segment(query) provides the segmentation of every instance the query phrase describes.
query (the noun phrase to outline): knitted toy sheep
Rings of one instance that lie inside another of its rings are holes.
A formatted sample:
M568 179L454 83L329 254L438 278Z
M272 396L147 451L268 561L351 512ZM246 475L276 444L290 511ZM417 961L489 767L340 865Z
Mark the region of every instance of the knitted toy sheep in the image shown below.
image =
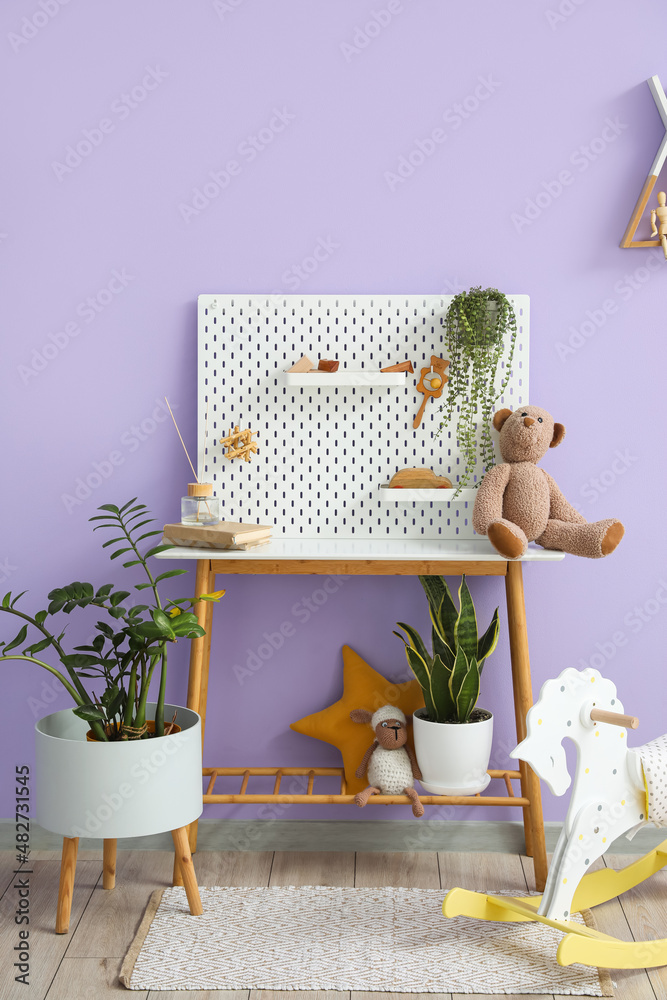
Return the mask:
M486 474L478 490L473 512L472 524L476 532L487 536L498 552L506 558L517 559L523 556L531 540L543 547L590 558L599 558L612 553L623 537L624 527L618 519L610 518L590 523L569 504L552 477L536 465L549 449L558 446L565 435L565 428L546 411L536 406L523 406L515 411L500 409L493 418L493 427L500 432L499 442L503 463L495 466Z
M368 749L355 773L358 778L363 778L367 772L369 786L354 797L359 808L365 806L373 794L399 795L404 793L411 800L414 817L421 817L425 812L413 784L414 780L422 777L413 749L407 743L406 717L401 710L393 706L385 705L372 714L368 710L358 709L350 712L350 718L357 723L370 723L375 733L375 739Z

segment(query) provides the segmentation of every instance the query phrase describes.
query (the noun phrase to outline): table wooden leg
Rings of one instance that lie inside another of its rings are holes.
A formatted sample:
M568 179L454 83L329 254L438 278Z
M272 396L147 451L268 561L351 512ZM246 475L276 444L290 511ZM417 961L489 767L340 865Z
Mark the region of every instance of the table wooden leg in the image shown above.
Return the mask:
M533 703L523 584L522 563L517 561L508 561L506 581L506 593L509 637L512 671L517 738L520 743L526 737L526 713ZM530 800L530 805L523 808L526 849L527 855L533 857L537 892L544 889L547 873L547 863L540 786L538 776L524 761L520 761L521 785L522 795Z
M207 692L211 641L211 630L213 607L213 602L201 601L194 605L193 612L197 615L198 621L206 633L203 637L191 640L191 645L187 701L187 707L201 714L202 750L205 729ZM195 596L213 591L215 586L215 575L212 571L210 560L197 560ZM198 821L194 821L187 829L191 853L196 853L197 841ZM175 861L174 872L174 885L182 884L177 870L178 866Z
M175 852L174 857L172 884L174 886L183 886L183 879L181 871L177 852Z
M110 890L115 888L117 841L116 839L104 839L103 844L103 889Z
M64 837L63 842L56 919L56 933L63 934L68 932L69 926L77 857L79 838L70 838Z
M182 876L191 915L201 915L203 911L188 841L187 828L182 827L172 832L176 855Z

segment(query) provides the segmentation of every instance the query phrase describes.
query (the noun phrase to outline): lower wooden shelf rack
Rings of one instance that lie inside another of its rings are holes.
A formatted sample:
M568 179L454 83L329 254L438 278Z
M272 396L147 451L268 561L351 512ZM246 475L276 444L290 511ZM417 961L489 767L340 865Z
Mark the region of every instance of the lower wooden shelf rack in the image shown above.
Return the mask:
M262 803L321 804L354 804L354 795L347 793L344 768L308 767L221 767L203 769L203 776L210 778L204 797L204 803L215 803L258 804ZM484 794L455 796L443 795L419 795L420 801L426 805L441 805L530 806L530 799L515 795L511 781L521 779L519 770L488 770L491 779L504 780L505 790L501 795ZM315 781L319 777L338 778L341 792L320 794L314 791ZM239 792L215 793L215 786L218 779L226 777L241 777L241 786ZM272 792L252 793L247 790L252 777L273 777L274 783ZM405 795L373 795L368 804L410 804L410 800ZM280 792L282 781L288 777L300 777L304 779L299 785L306 788L305 792Z

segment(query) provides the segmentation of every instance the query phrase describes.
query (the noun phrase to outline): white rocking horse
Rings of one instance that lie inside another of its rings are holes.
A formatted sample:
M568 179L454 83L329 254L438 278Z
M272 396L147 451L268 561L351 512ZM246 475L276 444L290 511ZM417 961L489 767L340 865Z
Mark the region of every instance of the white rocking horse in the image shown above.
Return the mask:
M509 755L527 762L558 796L571 785L562 740L568 736L577 746L576 774L567 816L554 853L543 897L498 897L455 888L448 893L442 907L446 917L462 914L488 920L517 921L536 920L566 932L556 954L559 965L576 963L613 968L645 968L667 964L667 940L625 942L570 920L571 912L600 904L635 886L667 864L667 841L618 873L609 869L586 872L616 838L625 833L630 837L648 821L667 826L667 795L658 789L660 771L667 777L667 735L633 751L626 746L626 728L637 728L638 719L624 714L613 683L591 668L580 672L570 668L543 685L539 699L527 714L527 737ZM649 815L649 786L654 807Z

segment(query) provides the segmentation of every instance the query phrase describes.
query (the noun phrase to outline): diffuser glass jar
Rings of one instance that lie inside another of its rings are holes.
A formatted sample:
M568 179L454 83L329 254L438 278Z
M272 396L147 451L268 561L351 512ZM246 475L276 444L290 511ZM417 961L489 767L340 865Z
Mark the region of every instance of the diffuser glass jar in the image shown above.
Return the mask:
M213 496L212 489L212 484L190 483L188 487L188 495L181 498L181 523L189 526L198 525L205 526L217 523L221 520L221 503L218 497Z

